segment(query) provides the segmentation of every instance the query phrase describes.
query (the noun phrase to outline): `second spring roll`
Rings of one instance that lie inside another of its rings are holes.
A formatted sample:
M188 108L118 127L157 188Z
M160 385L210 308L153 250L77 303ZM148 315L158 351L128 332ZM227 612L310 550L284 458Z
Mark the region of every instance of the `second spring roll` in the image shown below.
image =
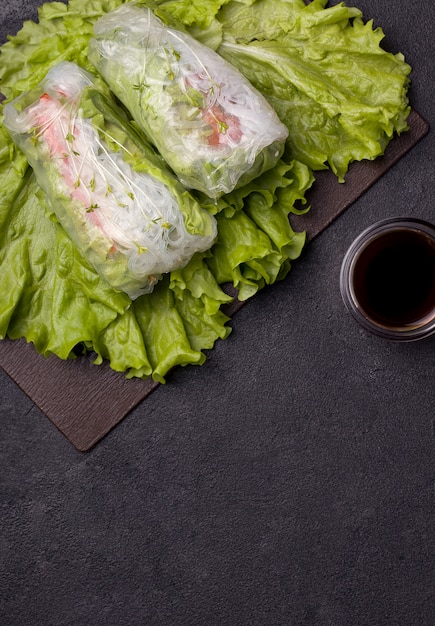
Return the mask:
M63 62L50 70L44 80L35 90L25 93L4 106L4 123L14 141L26 156L54 214L83 255L113 288L124 291L132 299L151 291L163 274L185 266L195 252L205 251L212 246L217 232L215 219L204 210L169 170L163 161L128 120L124 113L114 102L107 87L97 84L92 76L74 63Z
M283 152L288 130L280 121L275 111L264 98L239 71L212 50L184 32L166 26L149 8L130 2L99 18L94 29L94 35L89 44L88 58L130 112L132 116L186 187L199 190L213 198L232 191L236 187L248 182L276 164Z

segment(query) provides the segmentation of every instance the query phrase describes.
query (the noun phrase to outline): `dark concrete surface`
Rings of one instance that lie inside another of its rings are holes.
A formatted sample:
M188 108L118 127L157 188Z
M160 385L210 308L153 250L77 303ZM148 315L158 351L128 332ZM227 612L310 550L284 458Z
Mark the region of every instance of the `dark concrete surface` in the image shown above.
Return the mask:
M204 366L179 369L88 454L78 453L4 373L0 372L0 624L8 626L430 626L435 623L434 581L434 458L435 338L412 344L393 344L368 335L351 320L341 301L338 278L342 257L355 236L374 221L394 215L410 215L435 221L435 165L434 130L319 237L311 243L286 280L260 293L235 316L231 338L216 345ZM386 32L385 48L402 52L413 68L410 96L413 107L435 127L434 75L435 5L433 0L359 0L353 3ZM0 38L17 31L25 19L35 18L38 0L0 0Z

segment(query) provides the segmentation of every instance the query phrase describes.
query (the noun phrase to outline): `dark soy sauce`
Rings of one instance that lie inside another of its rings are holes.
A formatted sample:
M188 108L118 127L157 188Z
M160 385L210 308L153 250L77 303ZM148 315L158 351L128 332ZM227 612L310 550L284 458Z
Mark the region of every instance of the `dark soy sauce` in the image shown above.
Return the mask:
M359 305L375 323L392 328L421 326L435 317L435 248L433 240L424 233L415 230L395 229L380 235L371 241L361 250L354 267L354 292Z

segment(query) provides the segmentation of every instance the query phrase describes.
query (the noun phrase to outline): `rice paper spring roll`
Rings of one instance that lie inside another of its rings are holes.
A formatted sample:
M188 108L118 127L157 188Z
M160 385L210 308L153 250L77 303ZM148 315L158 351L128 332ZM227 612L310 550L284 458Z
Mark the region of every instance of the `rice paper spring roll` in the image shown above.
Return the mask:
M193 254L210 248L216 236L216 222L180 183L111 98L109 90L74 63L62 62L50 70L37 88L20 96L4 106L4 123L16 144L25 154L47 199L48 205L80 251L103 278L114 288L125 292L132 299L151 291L163 274L182 267L192 258Z
M240 72L215 52L184 32L166 26L149 8L130 2L99 18L95 25L88 52L89 59L130 112L132 116L186 187L199 190L214 198L248 182L276 164L283 152L288 130L280 121L274 110L265 99Z

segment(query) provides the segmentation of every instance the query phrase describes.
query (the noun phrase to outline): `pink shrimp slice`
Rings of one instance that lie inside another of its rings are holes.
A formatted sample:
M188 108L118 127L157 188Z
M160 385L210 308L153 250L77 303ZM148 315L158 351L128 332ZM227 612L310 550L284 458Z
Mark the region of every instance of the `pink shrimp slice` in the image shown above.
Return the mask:
M198 82L200 78L197 73L191 75L192 79L185 77L184 82L186 88L194 87L204 98L205 102L205 106L200 110L200 114L204 122L210 127L211 131L207 138L207 143L212 146L238 144L241 139L243 134L240 127L240 122L239 118L227 112L223 106L216 102L214 98L210 97L210 91L205 91L193 86L194 82Z

